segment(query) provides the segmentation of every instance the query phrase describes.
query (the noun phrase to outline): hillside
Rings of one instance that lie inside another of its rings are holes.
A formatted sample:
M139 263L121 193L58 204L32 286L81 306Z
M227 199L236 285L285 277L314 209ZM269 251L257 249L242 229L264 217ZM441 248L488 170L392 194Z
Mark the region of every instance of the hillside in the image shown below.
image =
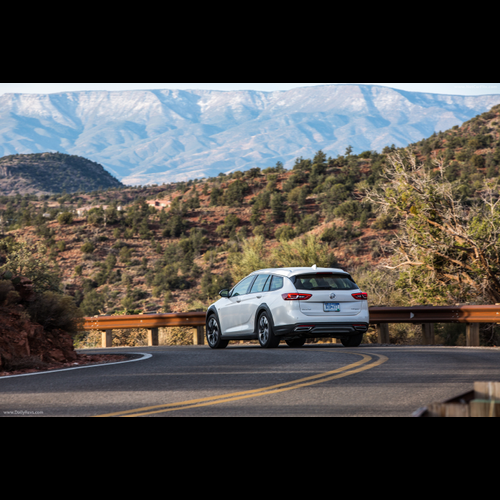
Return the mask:
M442 159L446 168L446 177L451 181L459 181L465 193L472 197L474 193L474 181L483 177L490 178L497 178L499 174L500 156L500 106L497 105L487 112L470 119L461 126L455 126L449 130L434 135L411 146L428 162L433 158Z
M369 150L380 152L387 145L405 146L462 123L500 103L500 95L468 96L445 95L410 92L373 85L342 84L300 88L284 91L266 92L250 91L163 90L110 92L72 92L53 94L5 94L0 97L0 156L51 151L83 156L99 163L125 184L132 185L182 181L257 167L263 169L280 161L287 168L292 168L296 157L311 158L319 149L332 158L343 153L348 145L352 145L354 154Z
M0 195L13 196L17 194L30 194L39 195L61 193L65 192L70 193L79 191L88 192L104 189L122 187L121 183L110 174L100 165L85 158L58 153L41 153L39 154L27 154L7 156L0 159Z
M46 254L60 269L66 292L74 296L86 315L110 314L124 310L149 313L159 311L179 312L203 308L217 297L218 289L234 284L227 261L239 255L244 242L251 236L263 235L268 253L279 244L278 238L291 241L309 234L315 234L334 256L339 266L353 273L355 278L374 270L381 260L389 256L390 242L397 230L390 217L376 215L374 208L363 198L363 189L381 183L386 156L397 149L393 146L380 153L367 151L355 156L350 148L336 158L328 158L321 150L311 159L297 158L292 170L286 170L281 163L263 170L258 168L205 179L167 185L117 189L96 193L35 198L30 196L0 199L0 215L9 220L0 239L0 257L14 250L19 242L43 243L48 249ZM499 178L500 158L500 105L448 131L435 134L410 146L417 155L433 169L432 159L441 158L446 163L445 175L457 181L457 188L465 199L474 199L480 178ZM388 298L372 296L372 304ZM384 279L380 274L369 279Z
M263 171L257 170L177 185L111 190L93 195L67 195L63 198L23 202L26 208L21 208L22 201L10 200L9 213L18 217L2 241L6 249L16 241L40 242L48 246L48 255L61 269L65 286L84 305L86 314L111 313L124 308L149 312L164 310L183 311L193 307L202 307L214 298L223 284L230 285L232 280L228 273L227 260L230 254L236 252L244 239L257 234L264 235L270 248L277 244L276 235L289 238L310 233L320 236L329 228L325 243L335 247L335 255L344 266L352 266L371 259L377 260L384 237L390 235L391 229L372 230L368 225L374 221L365 210L357 214L358 219L338 217L329 207L325 195L312 192L311 187L330 172L330 177L346 181L350 189L354 189L355 181L366 175L369 161L352 157L351 162L360 165L360 173L348 173L343 158L329 164L321 153L318 158L325 171L319 178L311 160L302 160L297 170L287 171L280 165ZM58 214L77 210L77 204L91 209L81 218L76 213L70 223L58 223ZM23 220L32 220L34 224L17 229ZM351 191L347 190L340 195L347 200ZM168 208L154 207L167 201ZM45 210L49 218L40 217Z

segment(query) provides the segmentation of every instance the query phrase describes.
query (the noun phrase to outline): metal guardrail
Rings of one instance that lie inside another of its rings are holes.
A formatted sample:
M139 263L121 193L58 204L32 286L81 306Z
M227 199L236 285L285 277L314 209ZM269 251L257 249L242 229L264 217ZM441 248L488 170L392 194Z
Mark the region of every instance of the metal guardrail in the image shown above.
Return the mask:
M435 344L434 335L434 324L439 323L466 323L466 345L471 347L480 345L479 328L479 323L500 323L500 304L494 305L472 305L438 306L392 307L370 307L370 323L376 325L379 343L389 344L389 323L409 323L422 325L423 343L427 345Z
M411 323L415 324L436 323L500 323L500 305L462 305L458 306L425 306L403 307L370 307L370 324L393 323Z
M479 346L479 323L500 323L500 305L474 305L452 306L376 307L370 307L370 323L377 326L379 343L389 343L389 330L388 325L392 323L404 323L421 324L424 337L424 344L434 344L434 323L466 323L467 346ZM83 330L99 330L103 332L102 343L103 347L112 347L112 329L118 329L143 328L149 330L148 339L148 345L158 345L158 328L184 326L196 328L193 339L195 345L204 345L205 312L190 312L186 313L174 313L149 315L107 316L84 318Z
M148 329L162 327L190 326L195 327L205 325L206 312L190 312L186 313L176 313L145 315L113 316L105 316L88 318L84 318L84 330L105 330L116 329L139 328L144 328Z
M143 328L148 330L148 345L153 346L158 346L158 329L161 327L175 327L184 326L196 328L193 338L194 345L204 345L205 312L190 312L186 313L174 313L147 315L111 316L90 317L84 318L83 330L98 330L102 331L102 347L112 347L112 333L113 329L124 329Z

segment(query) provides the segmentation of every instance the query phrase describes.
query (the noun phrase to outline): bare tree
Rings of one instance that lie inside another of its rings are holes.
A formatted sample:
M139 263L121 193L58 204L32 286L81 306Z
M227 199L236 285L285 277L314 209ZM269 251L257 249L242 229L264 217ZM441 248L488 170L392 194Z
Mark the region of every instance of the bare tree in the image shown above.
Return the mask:
M393 243L395 262L385 266L391 269L402 268L402 280L418 291L421 299L427 297L430 302L445 302L451 299L466 301L500 302L500 190L498 182L484 181L474 200L463 200L457 189L459 184L450 182L444 176L445 167L442 160L434 159L434 169L426 168L410 150L402 150L389 155L387 166L383 174L384 181L378 187L366 190L365 195L381 212L391 214L400 225L400 229Z

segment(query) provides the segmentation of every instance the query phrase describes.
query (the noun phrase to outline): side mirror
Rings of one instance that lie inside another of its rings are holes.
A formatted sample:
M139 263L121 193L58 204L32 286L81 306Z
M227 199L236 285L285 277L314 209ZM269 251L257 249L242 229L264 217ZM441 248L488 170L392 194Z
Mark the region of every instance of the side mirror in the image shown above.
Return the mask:
M224 298L228 298L229 296L229 294L230 290L228 289L224 289L219 292L219 295Z

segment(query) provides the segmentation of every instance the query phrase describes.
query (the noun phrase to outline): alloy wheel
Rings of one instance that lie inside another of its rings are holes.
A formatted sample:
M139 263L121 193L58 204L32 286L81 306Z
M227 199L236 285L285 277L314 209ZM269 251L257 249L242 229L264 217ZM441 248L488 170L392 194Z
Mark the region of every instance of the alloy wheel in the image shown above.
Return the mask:
M269 336L269 323L267 318L265 314L264 314L260 317L259 324L259 339L261 343L262 344L266 344L268 340Z
M207 333L207 338L210 345L213 346L216 344L219 338L219 331L218 324L215 318L211 317L208 324Z

